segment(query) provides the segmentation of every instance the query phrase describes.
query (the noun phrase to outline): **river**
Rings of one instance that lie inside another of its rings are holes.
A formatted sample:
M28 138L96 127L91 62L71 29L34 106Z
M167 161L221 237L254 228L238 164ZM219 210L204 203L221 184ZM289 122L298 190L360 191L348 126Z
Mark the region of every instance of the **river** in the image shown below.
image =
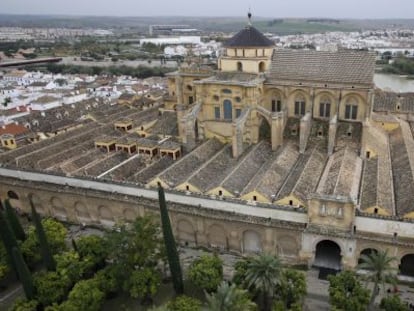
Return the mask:
M75 57L71 56L69 57L63 57L60 63L61 64L71 65L88 66L106 67L111 66L120 66L122 65L132 67L143 66L152 67L156 67L160 66L164 67L173 68L177 67L177 62L173 60L167 60L165 64L161 64L160 59L152 60L149 62L146 60L135 60L131 61L127 60L120 60L116 62L112 62L111 60L95 61L84 61L80 60L80 57Z
M374 74L374 82L377 87L382 89L385 90L390 90L396 92L414 92L414 80L412 79L408 79L404 76L395 75L379 73Z
M172 68L177 67L176 61L169 60L164 64L161 65L160 60L153 60L149 62L145 60L137 60L131 61L125 60L121 60L117 62L113 62L108 60L102 61L81 61L79 57L75 57L63 57L61 64L65 64L87 66L118 66L122 65L134 67L141 65L144 66L149 66L151 67L160 66ZM375 73L374 78L374 82L377 87L384 90L390 90L396 92L414 92L414 80L407 79L403 76L379 73Z

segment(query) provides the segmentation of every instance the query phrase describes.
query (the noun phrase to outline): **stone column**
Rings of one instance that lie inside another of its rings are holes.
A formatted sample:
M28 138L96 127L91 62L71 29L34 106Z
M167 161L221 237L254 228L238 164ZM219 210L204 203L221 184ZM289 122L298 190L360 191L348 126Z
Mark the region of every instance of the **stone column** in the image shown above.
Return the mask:
M283 124L283 112L281 112L276 114L272 114L271 125L271 138L272 150L274 151L280 146L283 144L283 129L284 131Z
M343 244L341 248L341 252L342 260L341 264L343 269L353 269L356 267L358 259L356 257L356 240L346 240Z
M270 228L266 228L264 233L263 250L265 252L269 254L276 255L276 245L274 237L274 233L272 229Z
M232 152L233 158L236 158L240 156L243 152L243 134L242 130L238 125L237 123L233 123L232 126Z
M237 231L231 231L228 240L228 246L230 251L232 251L240 253L242 252L242 243L241 239L242 239L239 235Z
M208 247L208 242L207 235L205 231L204 220L202 219L197 219L196 226L196 240L197 246L203 246Z
M308 141L309 136L310 136L312 124L312 116L311 112L307 112L306 115L301 118L300 123L300 137L299 152L303 154L305 152Z
M183 79L180 75L176 76L176 90L177 104L184 104L183 97Z
M337 115L336 115L330 120L329 124L328 137L328 156L332 155L334 150L336 138L336 134L338 123L337 119Z
M368 107L366 111L366 118L370 118L373 110L374 104L374 94L373 90L369 90L367 96L367 103Z
M185 139L185 123L184 118L186 111L184 105L180 104L177 104L176 109L177 116L178 130L179 137L184 141Z

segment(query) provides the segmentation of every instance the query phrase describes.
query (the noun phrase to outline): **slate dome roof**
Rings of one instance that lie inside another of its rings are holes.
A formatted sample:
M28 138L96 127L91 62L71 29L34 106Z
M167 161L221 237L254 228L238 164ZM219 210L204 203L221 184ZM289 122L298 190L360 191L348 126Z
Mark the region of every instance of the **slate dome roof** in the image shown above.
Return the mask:
M258 30L252 26L248 25L227 41L224 45L226 47L271 47L275 43L266 37Z

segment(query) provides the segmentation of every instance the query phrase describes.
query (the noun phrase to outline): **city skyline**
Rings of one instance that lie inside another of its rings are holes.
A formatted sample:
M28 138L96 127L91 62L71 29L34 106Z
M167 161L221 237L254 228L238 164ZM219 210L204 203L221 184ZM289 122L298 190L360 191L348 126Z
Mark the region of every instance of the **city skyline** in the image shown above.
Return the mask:
M152 1L150 6L144 6L132 0L119 0L115 8L113 2L106 0L100 1L92 0L87 2L78 0L74 0L69 3L62 1L39 0L31 3L24 0L4 0L0 9L0 14L26 14L75 15L114 16L229 16L242 17L250 8L254 16L267 17L315 17L338 18L365 18L369 19L382 18L413 18L414 5L412 1L406 0L396 0L391 7L388 0L369 0L363 1L351 0L347 1L341 0L334 1L320 0L315 0L311 2L300 0L276 3L263 0L258 0L254 2L245 0L239 1L232 0L226 2L215 0L197 3L195 7L187 0L178 0L174 1L156 0Z

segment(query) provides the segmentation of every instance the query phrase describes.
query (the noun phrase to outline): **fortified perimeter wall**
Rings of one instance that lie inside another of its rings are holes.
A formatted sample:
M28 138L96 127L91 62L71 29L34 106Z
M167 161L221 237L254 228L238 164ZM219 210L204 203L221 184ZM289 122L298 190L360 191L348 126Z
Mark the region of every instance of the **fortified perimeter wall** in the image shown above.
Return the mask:
M354 268L357 264L360 253L369 249L388 249L389 253L400 260L394 264L397 268L403 258L414 257L413 223L409 222L397 221L389 217L361 215L355 217L353 230L347 231L309 224L308 214L305 209L296 209L291 207L264 205L250 205L228 200L214 200L207 197L186 195L182 193L167 192L166 196L174 231L178 241L183 245L217 248L223 251L244 254L263 252L279 255L282 259L291 264L302 264L313 265L317 257L329 262L330 252L319 246L327 242L333 242L340 250L340 268ZM27 213L30 209L29 198L31 196L39 212L46 216L51 216L65 221L90 225L111 226L119 221L130 221L139 216L158 214L157 190L132 187L127 185L12 170L0 168L0 196L4 198L9 195L17 195L18 199L12 199L12 204Z

